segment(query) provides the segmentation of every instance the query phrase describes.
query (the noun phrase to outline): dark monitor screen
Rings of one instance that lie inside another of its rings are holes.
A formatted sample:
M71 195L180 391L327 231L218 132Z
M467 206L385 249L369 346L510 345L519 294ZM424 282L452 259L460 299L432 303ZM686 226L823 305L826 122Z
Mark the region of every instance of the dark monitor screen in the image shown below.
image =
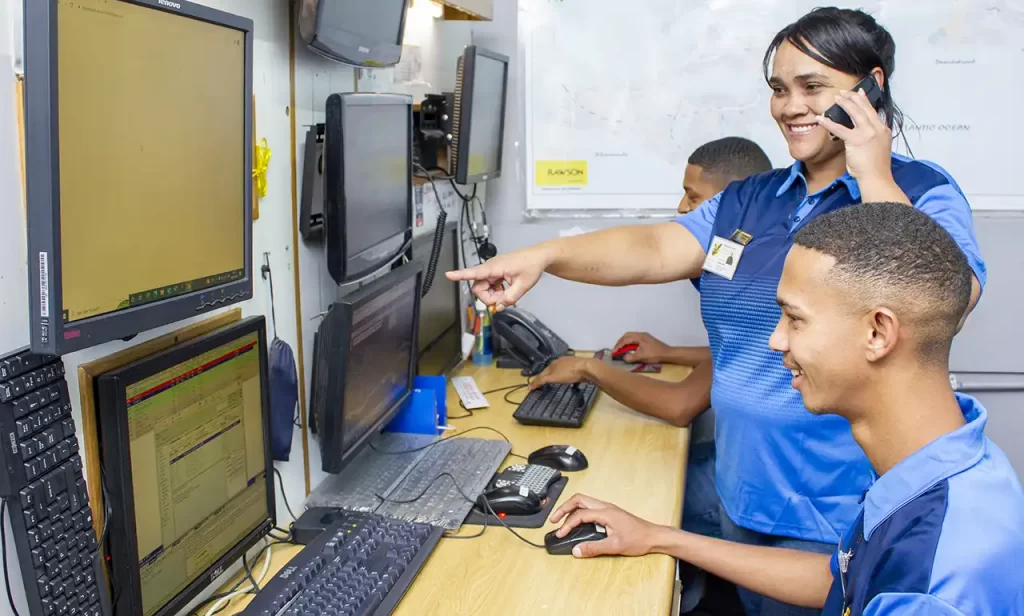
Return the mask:
M453 136L455 143L453 150L456 180L464 184L500 177L502 165L503 129L509 61L507 57L476 46L469 46L460 60L459 77L456 90L457 123L458 127Z
M476 59L472 97L473 116L469 144L469 174L473 176L488 173L492 174L500 170L503 120L507 63L479 53Z
M254 317L97 377L98 409L101 420L101 456L105 486L110 507L108 547L112 568L116 613L175 614L228 564L265 535L275 518L267 417L269 409L264 317Z
M412 98L401 95L353 93L332 96L328 99L324 151L324 213L326 228L328 270L339 285L372 273L400 254L411 234L412 222Z
M251 119L252 21L188 2L167 3L167 8L103 0L26 2L26 66L33 79L26 80L26 123L28 222L32 275L33 350L59 354L128 336L251 297Z
M336 302L324 318L317 335L312 407L316 416L323 471L337 473L368 439L386 425L411 393L417 358L417 335L420 304L421 270L417 263L411 263L400 267Z
M417 283L416 278L407 278L371 299L362 301L354 306L346 373L346 382L344 399L343 448L349 449L371 430L378 421L408 393L412 367L410 360L415 348L413 334L415 330Z
M346 218L346 253L349 258L358 255L388 239L405 232L408 227L408 195L407 172L410 162L407 144L409 137L407 122L408 110L405 105L353 105L346 110L344 122L344 142Z

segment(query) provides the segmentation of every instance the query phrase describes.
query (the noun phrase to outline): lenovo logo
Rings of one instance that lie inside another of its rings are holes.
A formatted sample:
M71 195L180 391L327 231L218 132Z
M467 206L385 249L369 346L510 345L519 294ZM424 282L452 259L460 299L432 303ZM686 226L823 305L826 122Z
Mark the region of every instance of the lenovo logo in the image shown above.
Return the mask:
M181 4L178 2L174 2L170 0L158 0L158 3L162 6L164 6L175 9L181 9Z

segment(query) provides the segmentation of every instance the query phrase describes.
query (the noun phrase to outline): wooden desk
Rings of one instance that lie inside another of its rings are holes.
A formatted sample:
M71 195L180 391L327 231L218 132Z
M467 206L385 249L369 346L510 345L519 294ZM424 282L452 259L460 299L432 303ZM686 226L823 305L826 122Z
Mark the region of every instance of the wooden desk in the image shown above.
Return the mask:
M613 614L617 616L671 614L676 562L668 556L653 555L641 558L600 558L587 560L550 556L543 550L526 545L502 527L489 527L482 537L468 540L442 539L395 612L400 616L443 615ZM503 400L504 391L488 395L491 407L474 412L474 417L449 421L461 431L476 426L491 426L507 435L515 453L525 455L547 444L572 444L584 452L590 462L589 470L571 474L560 502L579 492L612 502L648 520L674 526L680 525L689 432L627 409L602 393L581 430L524 426L512 419L513 406ZM526 381L517 371L466 366L458 373L473 376L484 391ZM300 548L276 546L269 572L279 570ZM539 529L517 529L522 535L540 544L552 525ZM679 381L688 373L688 369L666 366L660 377ZM453 389L449 387L449 413L455 416L463 414ZM249 596L236 599L222 614L236 613L251 600ZM498 438L488 431L474 431L471 437ZM480 527L466 526L459 533L474 534ZM526 391L516 391L509 398L520 401ZM262 568L262 562L252 564L256 573Z

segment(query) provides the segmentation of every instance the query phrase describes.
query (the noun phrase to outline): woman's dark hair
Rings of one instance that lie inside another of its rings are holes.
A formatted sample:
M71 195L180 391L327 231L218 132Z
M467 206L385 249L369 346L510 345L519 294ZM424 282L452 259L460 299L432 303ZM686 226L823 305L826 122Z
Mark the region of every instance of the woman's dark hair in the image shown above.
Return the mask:
M779 47L787 41L808 56L835 70L862 78L868 76L874 68L881 67L884 76L883 91L880 109L889 128L893 130L894 136L902 135L904 115L893 101L890 82L895 68L895 43L890 33L870 15L860 10L820 7L811 11L779 32L768 47L763 60L763 70L766 81L770 78L772 58Z

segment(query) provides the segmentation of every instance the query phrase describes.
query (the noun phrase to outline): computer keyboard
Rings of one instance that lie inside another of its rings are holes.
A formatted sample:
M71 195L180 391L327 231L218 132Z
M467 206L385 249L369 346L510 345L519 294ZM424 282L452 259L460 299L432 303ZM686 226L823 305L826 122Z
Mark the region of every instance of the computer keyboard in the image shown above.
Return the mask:
M450 473L466 496L477 498L512 448L506 441L493 439L449 438L418 451L406 453L385 453L420 448L432 441L430 436L386 433L374 442L374 448L366 448L338 475L329 476L309 495L306 507L331 507L354 511L374 512L404 521L424 523L452 530L457 530L473 505L459 491L449 477L438 477L443 473Z
M0 494L5 500L11 523L30 614L79 616L112 614L93 524L93 518L82 473L82 464L62 362L58 357L36 355L24 350L0 357L0 438L5 445L0 450Z
M573 384L546 384L528 394L513 415L516 420L527 425L576 428L581 427L595 400L599 390L596 385L588 382Z
M369 513L346 512L343 520L332 526L307 545L271 580L264 586L242 613L251 616L343 616L386 615L392 612L439 541L445 530L427 525L400 521Z

